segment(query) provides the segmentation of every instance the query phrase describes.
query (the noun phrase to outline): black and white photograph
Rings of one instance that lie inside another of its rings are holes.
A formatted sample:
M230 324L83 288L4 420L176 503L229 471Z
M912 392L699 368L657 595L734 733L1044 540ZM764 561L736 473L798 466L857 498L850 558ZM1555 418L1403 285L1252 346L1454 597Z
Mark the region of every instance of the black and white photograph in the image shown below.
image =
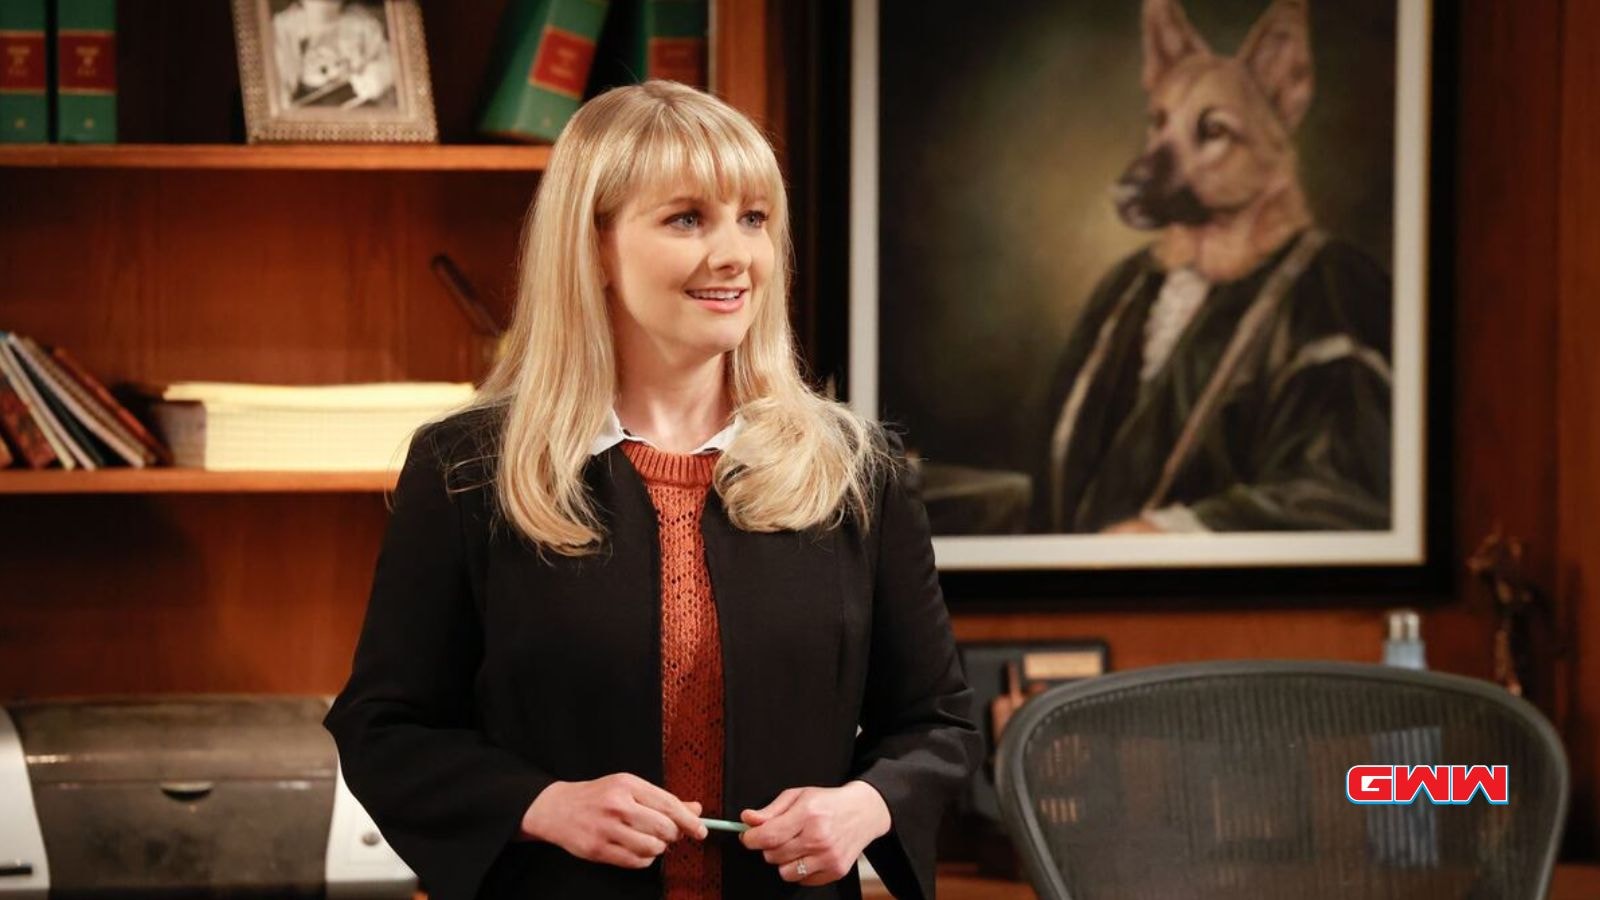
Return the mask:
M1142 3L1017 2L1001 17L977 7L949 7L908 30L918 6L901 0L858 0L855 24L850 395L857 410L903 427L919 467L941 567L1419 564L1423 550L1426 329L1428 6L1421 0L1307 4L1290 0L1152 0Z
M413 0L234 0L248 132L252 140L317 140L432 141L436 133L419 9Z
M270 0L273 43L279 101L284 107L396 108L395 74L396 68L389 25L382 2L367 0Z

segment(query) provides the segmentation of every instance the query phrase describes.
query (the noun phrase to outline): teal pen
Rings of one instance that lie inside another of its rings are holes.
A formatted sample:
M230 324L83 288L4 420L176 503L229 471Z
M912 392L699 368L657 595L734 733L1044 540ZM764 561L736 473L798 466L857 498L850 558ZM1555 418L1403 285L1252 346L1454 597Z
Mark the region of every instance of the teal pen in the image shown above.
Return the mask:
M742 823L721 819L703 817L699 819L709 830L736 833L742 833L748 830L750 826Z

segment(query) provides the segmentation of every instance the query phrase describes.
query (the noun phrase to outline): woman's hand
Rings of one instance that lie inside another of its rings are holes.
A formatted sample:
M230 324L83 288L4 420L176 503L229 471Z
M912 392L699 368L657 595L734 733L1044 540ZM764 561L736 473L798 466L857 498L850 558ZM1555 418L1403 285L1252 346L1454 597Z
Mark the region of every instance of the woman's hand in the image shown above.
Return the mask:
M698 819L702 805L698 802L686 803L664 789L633 774L617 773L588 782L554 782L540 792L523 816L521 830L523 839L550 842L581 859L637 870L648 867L672 843L684 837L704 840L708 830Z
M764 860L778 867L783 880L813 887L842 879L856 864L867 844L890 831L891 813L879 792L865 782L857 780L836 788L807 787L786 789L763 809L742 811L741 820L752 827L739 838L746 847L763 851Z

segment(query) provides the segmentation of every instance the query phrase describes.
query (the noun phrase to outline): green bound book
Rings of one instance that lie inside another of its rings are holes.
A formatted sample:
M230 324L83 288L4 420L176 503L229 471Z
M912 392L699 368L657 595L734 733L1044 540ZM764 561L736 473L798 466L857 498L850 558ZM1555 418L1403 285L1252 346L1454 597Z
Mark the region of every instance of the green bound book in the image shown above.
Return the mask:
M707 84L707 44L708 10L707 0L643 0L641 27L634 53L648 79L661 79L677 81L703 90Z
M591 86L594 91L651 79L672 80L702 89L707 87L708 0L613 0L612 11L601 40Z
M113 143L117 141L116 60L116 0L56 0L57 110L57 140L63 143Z
M530 141L553 142L583 99L595 52L595 45L607 14L608 0L513 0L503 23L510 49L501 78L480 121L480 130L487 135Z
M0 0L0 143L43 143L49 140L48 65L46 16L48 0Z

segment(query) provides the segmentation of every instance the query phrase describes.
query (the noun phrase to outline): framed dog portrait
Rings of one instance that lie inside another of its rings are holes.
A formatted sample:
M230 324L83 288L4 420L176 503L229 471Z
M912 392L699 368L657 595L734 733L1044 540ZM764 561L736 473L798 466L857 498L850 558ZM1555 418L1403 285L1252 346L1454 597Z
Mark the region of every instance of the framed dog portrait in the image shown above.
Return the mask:
M249 142L435 142L438 136L420 10L415 0L232 0L247 135Z
M899 427L919 474L941 569L1087 569L1244 567L1408 567L1427 563L1428 186L1432 11L1427 0L1015 0L1000 16L984 5L855 0L852 25L849 398L856 410Z

